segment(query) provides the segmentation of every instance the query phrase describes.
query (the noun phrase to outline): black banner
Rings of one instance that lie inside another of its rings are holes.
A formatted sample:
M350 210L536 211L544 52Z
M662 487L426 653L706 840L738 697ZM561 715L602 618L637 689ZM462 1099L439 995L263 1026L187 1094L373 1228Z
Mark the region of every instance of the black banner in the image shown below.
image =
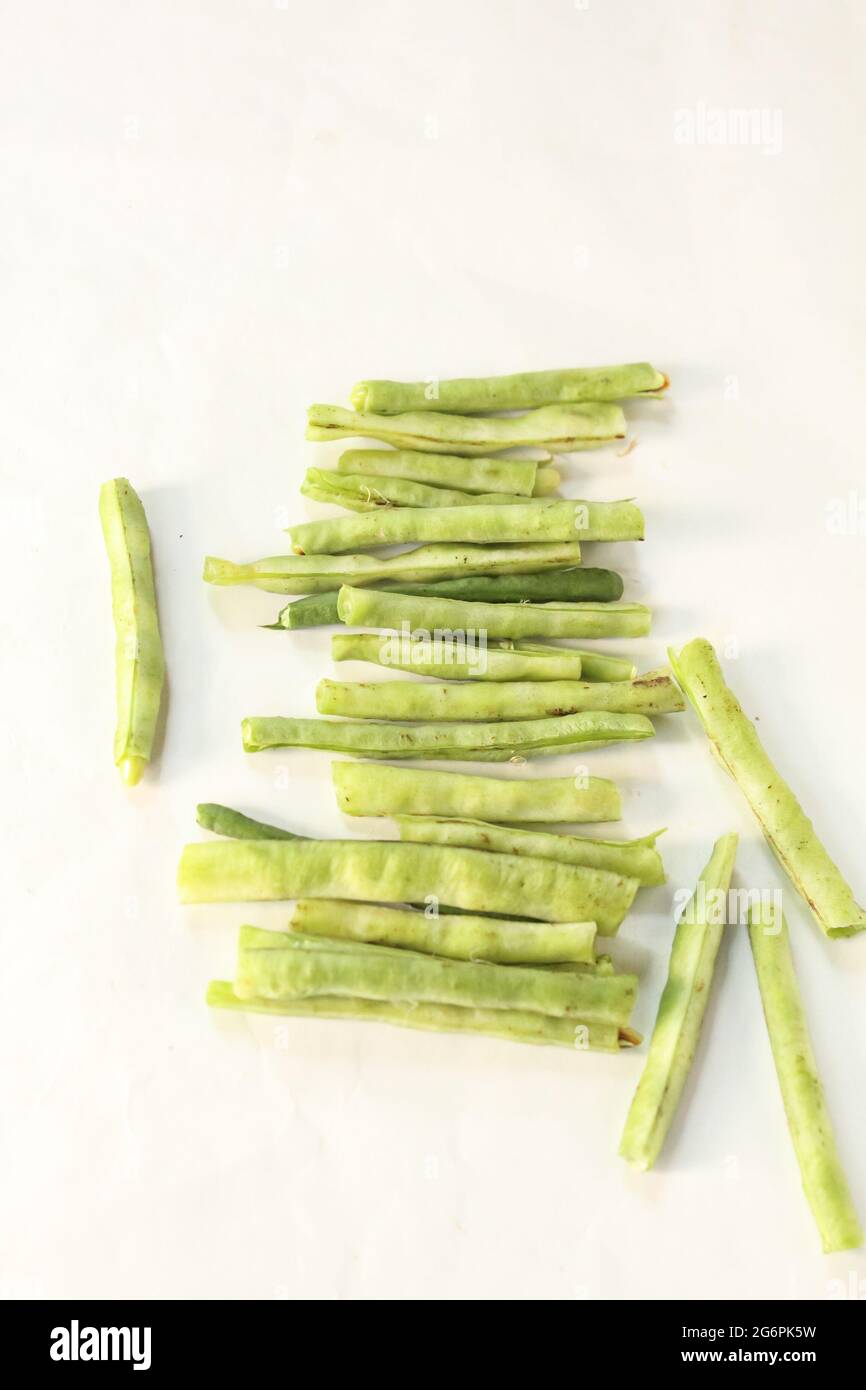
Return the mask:
M283 1302L59 1301L0 1303L3 1334L25 1374L32 1369L62 1377L114 1373L156 1377L188 1370L199 1376L206 1373L257 1375L270 1369L287 1372L286 1349L298 1344L298 1328ZM857 1303L838 1302L597 1302L581 1300L576 1321L573 1308L568 1317L576 1347L589 1338L596 1359L603 1353L618 1377L630 1370L701 1372L708 1367L746 1371L760 1367L768 1371L798 1366L826 1373L857 1365L855 1338L864 1321ZM373 1341L360 1353L350 1334L328 1350L326 1364L329 1379L339 1372L342 1346L354 1372L373 1373L367 1358ZM488 1371L513 1337L485 1335L479 1341L475 1355ZM555 1362L569 1359L569 1342L558 1344ZM460 1372L466 1371L465 1339L461 1339ZM441 1328L433 1346L444 1352ZM405 1352L409 1329L399 1337Z

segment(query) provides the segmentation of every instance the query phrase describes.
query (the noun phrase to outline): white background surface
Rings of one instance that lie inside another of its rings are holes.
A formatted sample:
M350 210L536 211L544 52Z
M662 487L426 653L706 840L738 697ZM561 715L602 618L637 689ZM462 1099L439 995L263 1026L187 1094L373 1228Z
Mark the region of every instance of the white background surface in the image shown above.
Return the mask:
M315 680L330 671L326 631L281 636L259 630L281 603L255 591L206 591L199 578L205 552L246 560L288 548L278 527L312 512L297 495L303 469L339 451L303 443L304 409L313 400L343 402L357 376L419 377L649 358L673 375L671 400L628 410L638 446L627 459L607 450L570 461L570 495L638 498L647 513L648 543L603 556L658 613L653 638L633 645L644 668L661 662L666 644L701 633L740 654L726 665L733 684L860 895L866 894L862 827L865 537L828 532L828 503L862 484L864 18L855 4L529 0L406 2L45 3L7 8L0 76L3 108L2 561L3 966L0 975L3 1230L0 1289L4 1294L362 1298L825 1297L866 1278L863 1254L822 1258L785 1128L744 931L727 933L696 1066L662 1161L650 1176L630 1175L615 1153L642 1056L597 1057L369 1027L210 1016L201 999L209 977L230 975L237 923L282 924L285 908L178 909L173 874L199 800L216 799L313 834L372 833L376 827L340 824L324 754L242 755L238 725L243 714L312 713ZM628 836L664 826L669 885L642 896L615 949L643 975L636 1025L650 1029L665 971L674 890L692 884L719 832L741 830L740 885L780 883L752 820L689 715L661 725L654 744L590 754L593 771L622 781ZM116 473L132 478L150 515L169 677L167 732L159 761L139 789L125 794L112 764L113 637L96 487ZM861 1211L866 1213L865 940L828 944L788 892L794 949L838 1137ZM675 112L701 107L764 108L783 124L781 148L676 143ZM572 760L552 759L531 770L563 776Z

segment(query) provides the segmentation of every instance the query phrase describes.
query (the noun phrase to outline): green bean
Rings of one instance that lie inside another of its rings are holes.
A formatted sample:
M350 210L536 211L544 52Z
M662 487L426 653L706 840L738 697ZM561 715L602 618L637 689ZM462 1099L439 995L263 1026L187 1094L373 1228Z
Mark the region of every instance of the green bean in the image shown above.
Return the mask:
M678 653L669 652L673 672L697 713L719 761L737 782L761 825L767 841L824 932L830 937L849 936L866 928L866 913L855 900L850 888L823 845L795 795L765 752L754 726L726 684L715 651L707 641L696 638Z
M213 1007L279 1016L308 1017L383 1023L413 1029L438 1032L470 1033L530 1044L568 1047L574 1050L614 1052L639 1044L642 1038L631 1029L597 1022L576 1021L523 1011L473 1009L450 1005L392 1002L353 997L322 996L293 1000L238 999L231 982L211 981L206 1002Z
M505 639L487 644L481 658L481 648L452 638L423 636L407 641L401 636L352 632L332 635L332 657L334 661L359 660L417 674L441 678L503 681L518 680L573 680L581 677L609 681L634 679L637 669L627 660L546 644L535 644ZM587 666L597 674L587 676Z
M165 676L165 666L157 612L149 532L143 505L128 479L116 478L103 484L99 496L99 512L111 573L112 606L116 638L115 652L117 717L114 741L114 761L128 787L137 784L151 758Z
M313 500L328 504L335 504L356 512L369 512L396 506L423 507L447 507L471 505L511 505L528 502L525 496L508 493L491 493L477 494L418 483L404 479L371 475L347 475L309 467L300 489L301 493Z
M536 602L592 600L613 601L621 596L623 588L621 577L613 571L589 567L520 576L481 576L473 578L460 577L427 584L400 583L381 585L382 592L398 592L424 598L444 597L496 603L532 601ZM338 589L326 594L309 595L284 606L274 626L292 629L339 623L337 608Z
M792 959L787 925L780 909L763 902L750 909L749 933L767 1028L792 1142L800 1169L804 1190L818 1228L825 1253L858 1248L863 1244L863 1235L836 1145Z
M503 720L544 718L586 710L653 715L682 711L685 707L678 688L666 673L654 672L634 682L594 683L576 681L427 683L400 681L353 683L322 679L316 689L316 707L319 714L365 719L379 718L398 721L453 720Z
M635 396L658 396L669 384L668 378L648 363L636 363L615 366L538 371L506 375L410 383L385 380L370 380L357 383L350 394L354 410L390 415L406 411L450 411L456 414L530 409L546 405L585 402L612 401Z
M547 449L551 454L572 452L605 444L624 437L626 432L625 418L620 407L612 403L587 403L573 406L550 406L510 418L438 414L413 412L390 416L358 413L329 405L312 405L308 411L307 439L317 441L355 437L365 437L383 441L401 449L468 456L489 455L516 447L538 447Z
M511 1009L627 1026L638 989L635 975L602 976L441 958L407 950L294 933L265 932L245 926L240 933L235 989L237 996L279 999L313 997L320 995L377 998L385 1001L450 1004L462 1007ZM278 938L272 942L263 941L266 936Z
M476 818L490 821L555 823L559 822L586 823L621 820L621 797L615 784L607 779L585 776L552 778L508 779L463 773L347 762L333 762L332 775L339 808L346 814L357 816L398 816L405 814Z
M386 841L270 841L216 840L185 845L177 880L182 903L269 901L307 897L402 903L433 900L446 905L500 916L518 906L526 916L554 922L595 921L600 935L613 935L631 905L638 887L637 881L605 872L540 860L522 860L474 850Z
M203 828L221 836L234 838L262 840L292 840L306 837L297 836L287 830L255 820L235 810L216 803L202 803L197 806L196 813L197 822Z
M616 601L622 597L623 581L619 574L606 568L578 566L573 568L544 572L539 574L482 576L466 578L462 576L425 585L390 584L382 588L421 597L448 597L472 601L525 603L530 602L575 601Z
M252 717L242 720L243 747L246 752L259 752L274 748L312 748L373 758L447 759L465 761L511 761L520 757L581 751L623 741L638 741L654 736L654 727L645 716L590 711L552 718L517 721L405 725L369 720L356 721L273 717Z
M206 557L203 577L206 582L218 585L250 585L266 591L282 594L305 594L330 592L347 582L359 585L391 581L428 582L455 576L521 574L579 566L581 557L579 541L574 540L556 543L491 545L426 545L385 559L362 554L340 556L316 554L269 557L243 566L214 557Z
M737 835L731 834L720 837L676 928L665 988L660 1002L645 1065L629 1111L619 1152L636 1169L645 1170L653 1165L661 1149L683 1091L697 1047L716 960L727 916L725 908L737 847Z
M411 543L509 543L643 540L645 523L639 508L629 500L599 503L542 498L507 507L478 505L472 506L432 508L399 507L371 513L304 523L288 528L294 550L299 554L337 554L351 550Z
M650 632L651 612L645 605L632 603L592 602L535 604L477 603L445 598L422 599L400 593L343 586L338 595L338 616L347 626L371 626L401 631L407 643L419 634L431 635L484 634L484 638L569 637L643 636Z
M601 869L635 878L643 886L656 886L666 882L662 858L654 845L661 831L640 839L629 841L605 840L516 828L479 820L410 814L395 816L401 840L416 843L437 843L547 859Z
M473 915L429 916L424 911L337 900L304 899L297 902L291 920L291 928L309 935L322 935L410 949L449 958L506 963L594 962L595 923L549 923Z
M389 477L477 494L490 493L509 493L530 497L535 494L540 481L544 491L554 490L560 479L556 470L542 468L532 459L479 458L472 460L457 456L435 455L418 451L398 450L355 449L342 452L337 463L337 471L343 474L356 475L371 474L377 477Z

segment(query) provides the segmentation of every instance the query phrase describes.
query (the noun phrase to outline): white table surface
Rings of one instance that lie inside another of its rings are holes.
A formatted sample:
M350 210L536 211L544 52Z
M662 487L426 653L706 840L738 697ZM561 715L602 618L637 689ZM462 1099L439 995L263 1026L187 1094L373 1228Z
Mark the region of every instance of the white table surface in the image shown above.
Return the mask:
M343 402L357 376L420 377L650 358L673 375L671 400L628 410L637 448L572 457L567 492L597 499L636 495L647 513L648 543L591 555L624 570L628 596L655 605L654 636L633 645L643 668L663 662L666 645L703 633L731 653L728 675L858 893L866 894L863 843L864 535L828 530L834 498L863 500L862 140L864 21L853 4L641 0L388 3L154 0L149 5L46 2L7 13L1 62L5 117L2 467L2 801L5 898L0 1003L2 1087L0 1294L93 1296L510 1299L850 1296L866 1276L863 1254L822 1257L788 1140L744 930L727 932L697 1060L662 1160L650 1176L631 1175L615 1152L644 1053L609 1058L357 1025L212 1016L202 1002L207 979L230 974L238 923L283 924L285 907L178 908L174 868L199 800L216 799L316 835L376 833L340 822L324 754L243 755L238 724L245 713L312 714L314 682L330 671L329 632L265 633L280 600L254 591L206 590L199 577L205 552L243 560L288 549L279 527L315 513L297 494L303 470L339 451L303 442L304 409L312 400ZM614 949L643 976L636 1025L649 1031L665 973L675 890L692 885L718 833L740 830L739 885L781 883L749 813L689 715L661 722L654 744L588 754L593 771L622 781L627 836L666 826L667 887L642 894ZM96 513L98 483L120 473L134 480L151 520L170 685L164 748L141 787L125 793L112 765L113 665L107 565ZM796 959L838 1139L861 1210L865 1212L866 939L829 944L791 891L785 895ZM705 142L712 108L766 112L763 145ZM561 757L531 770L563 776L573 760Z

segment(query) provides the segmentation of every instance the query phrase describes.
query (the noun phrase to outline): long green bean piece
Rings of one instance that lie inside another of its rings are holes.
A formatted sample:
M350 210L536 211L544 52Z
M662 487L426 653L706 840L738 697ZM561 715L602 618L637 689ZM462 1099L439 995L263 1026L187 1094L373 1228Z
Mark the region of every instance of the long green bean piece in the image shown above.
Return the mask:
M420 675L453 680L476 679L499 681L577 680L626 681L636 678L636 668L629 660L547 644L536 644L505 639L480 646L460 641L452 637L416 634L408 638L403 634L359 633L335 633L331 640L331 654L335 662L351 660L363 661Z
M837 1149L792 959L787 925L781 910L764 902L750 909L749 933L765 1018L784 1107L806 1197L818 1227L825 1253L857 1248L863 1244L863 1234Z
M293 548L298 555L332 554L396 544L447 543L459 544L547 543L644 540L644 517L633 501L592 502L541 498L508 507L482 505L434 508L401 507L305 523L288 528ZM376 578L391 577L384 573Z
M360 381L352 390L351 399L354 410L390 415L406 411L450 411L456 414L530 409L546 405L619 400L627 397L659 395L669 384L667 376L645 362L612 366L535 371L515 374L411 383L383 380Z
M203 828L221 836L235 838L269 840L292 840L306 837L298 836L284 829L253 819L234 809L215 803L200 803L196 809L197 823Z
M377 718L401 721L450 720L502 720L546 718L586 710L657 715L684 710L683 698L673 680L662 672L651 673L633 682L596 683L576 681L427 683L404 681L359 683L320 680L316 692L316 707L319 714L355 718Z
M824 932L830 937L850 936L866 928L866 914L854 898L850 887L823 845L795 795L765 752L753 723L748 718L725 680L713 646L703 639L694 639L677 654L671 648L669 656L675 675L699 717L719 761L737 782L761 825L767 841Z
M403 630L410 641L413 633L431 634L484 633L486 638L523 638L536 636L581 638L644 636L650 631L651 612L645 605L634 603L592 602L532 604L476 603L447 598L418 598L401 593L343 586L338 594L338 616L348 626L367 626Z
M338 900L304 899L297 902L291 918L291 929L311 935L318 935L410 949L453 959L482 960L506 964L545 964L555 962L594 963L595 922L569 923L547 923L464 914L439 916L414 909Z
M350 475L309 467L300 489L301 493L313 500L327 504L337 505L356 512L370 512L397 506L420 507L448 507L472 505L487 505L506 506L527 502L526 496L508 493L491 493L477 494L418 483L409 480L368 474Z
M253 753L275 748L311 748L353 754L367 758L422 759L445 759L465 761L511 761L518 758L583 751L623 741L639 741L654 736L653 724L645 716L588 711L554 718L515 721L405 725L369 720L334 720L276 717L249 717L242 721L243 750Z
M465 545L431 544L385 558L365 554L347 555L311 554L270 557L244 565L210 556L205 558L203 578L206 582L221 586L248 585L277 594L313 594L333 591L346 583L361 585L384 582L427 582L448 579L453 577L531 574L580 565L581 551L577 539L563 542L495 545Z
M460 577L427 584L398 583L380 586L382 592L398 592L424 598L448 598L495 603L574 601L614 601L622 596L622 578L613 571L591 567L570 569L520 576L482 576L471 578ZM308 595L285 605L273 627L291 630L322 625L338 624L338 589L328 593Z
M280 1016L374 1022L426 1031L477 1034L521 1043L567 1047L577 1051L614 1052L640 1044L642 1038L631 1029L597 1022L577 1021L518 1010L465 1008L451 1005L392 1002L353 997L323 996L291 1000L239 999L231 982L211 981L205 1001L212 1007Z
M112 606L115 629L116 723L114 742L114 760L126 785L138 784L152 753L164 682L165 664L158 621L148 525L142 503L127 478L115 478L102 485L99 496L99 513L110 566Z
M416 815L396 815L400 839L408 842L448 844L503 853L521 854L604 870L621 876L635 878L643 886L654 886L665 882L663 863L654 845L661 832L633 841L605 840L527 830L475 820ZM286 840L307 838L249 817L233 809L207 802L197 807L197 823L213 833L232 838L260 840ZM406 944L418 949L427 949L414 939L390 944ZM436 949L437 954L456 954L454 950ZM480 949L470 954L484 956L486 951ZM327 934L340 935L344 933L335 929ZM310 911L317 900L305 904ZM409 913L414 922L419 914ZM520 920L508 919L508 926ZM482 917L485 927L490 920ZM529 955L520 959L536 959Z
M432 901L476 913L507 914L517 908L523 916L554 922L595 922L600 935L614 934L631 905L638 887L636 880L600 871L542 860L523 860L476 850L386 841L263 841L230 839L188 844L183 849L177 878L181 901L189 903L278 900L308 897L403 903Z
M381 416L371 413L361 414L331 405L314 405L309 408L306 438L315 441L359 437L377 439L401 449L468 456L489 455L516 447L540 447L552 454L572 452L612 442L625 436L626 424L622 409L614 403L588 403L571 406L548 406L519 416L503 418L409 412L391 416Z
M661 998L645 1065L626 1120L619 1152L633 1167L643 1171L653 1166L663 1144L679 1102L697 1048L716 960L727 916L725 906L737 849L737 835L728 834L719 839L676 928L665 988Z
M615 783L607 779L587 776L582 772L574 777L513 779L454 772L335 761L332 765L332 775L339 809L353 816L383 816L420 815L475 818L488 821L524 823L594 823L620 820L622 815L621 798Z
M490 457L473 459L407 450L354 449L343 451L337 463L337 472L353 475L371 474L377 477L391 477L475 494L494 493L510 493L529 497L553 492L561 480L556 468L539 466L534 459Z
M401 840L415 843L435 843L489 850L493 852L543 858L600 869L634 878L643 886L657 886L665 882L664 866L655 844L660 831L641 839L629 841L600 839L517 828L479 820L410 814L395 816Z
M463 1007L515 1009L627 1027L637 993L637 977L625 974L609 976L440 958L408 950L298 933L264 932L255 928L241 927L235 986L238 997L307 998L321 995L375 998L387 1001L451 1004Z

